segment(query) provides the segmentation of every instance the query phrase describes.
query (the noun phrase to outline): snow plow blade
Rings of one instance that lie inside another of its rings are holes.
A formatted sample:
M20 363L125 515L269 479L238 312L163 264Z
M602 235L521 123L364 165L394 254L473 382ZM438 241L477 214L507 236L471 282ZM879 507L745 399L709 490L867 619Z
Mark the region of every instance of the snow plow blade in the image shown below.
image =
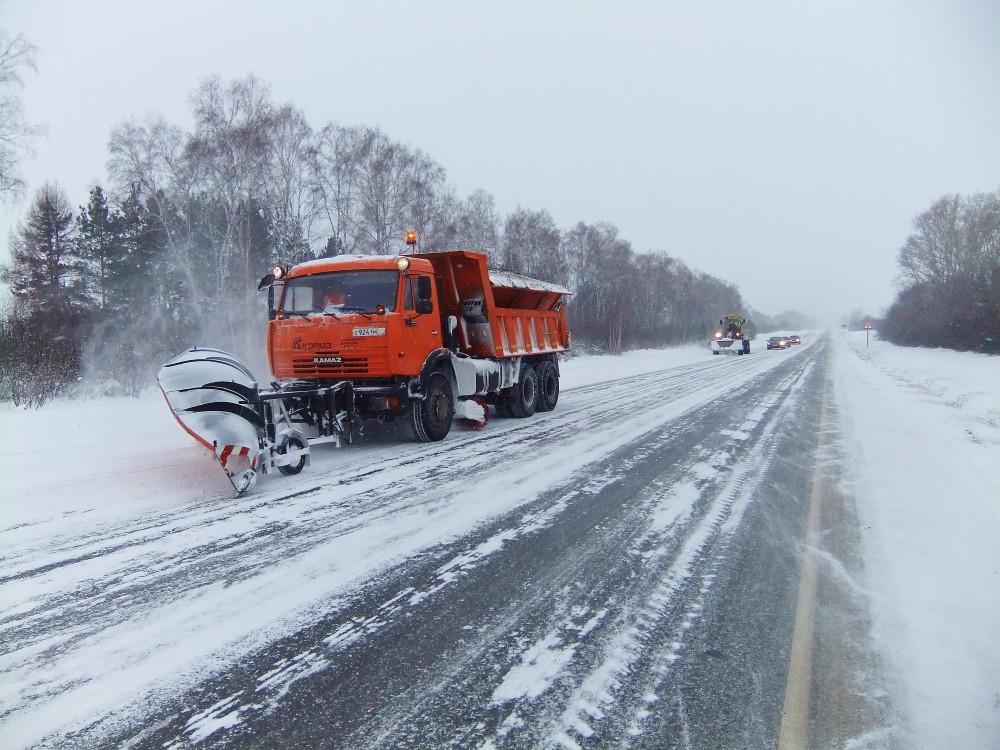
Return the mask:
M162 365L157 375L158 383L172 412L179 423L194 439L214 453L238 495L252 488L256 482L256 474L265 424L259 407L260 401L257 383L248 368L234 356L220 350L194 347Z

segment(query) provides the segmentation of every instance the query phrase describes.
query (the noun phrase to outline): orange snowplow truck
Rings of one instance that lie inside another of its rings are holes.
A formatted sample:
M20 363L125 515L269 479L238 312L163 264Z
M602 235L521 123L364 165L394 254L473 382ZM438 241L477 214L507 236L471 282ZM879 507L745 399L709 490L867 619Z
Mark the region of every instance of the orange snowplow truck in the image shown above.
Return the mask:
M559 353L570 349L565 303L570 291L563 286L488 268L486 255L465 250L396 256L339 256L305 262L286 271L278 266L261 281L260 288L269 290L268 358L278 391L292 420L309 424L320 437L344 433L360 419L408 417L415 436L422 441L439 441L448 434L459 401L475 401L484 409L493 404L499 414L522 418L553 409L559 397Z

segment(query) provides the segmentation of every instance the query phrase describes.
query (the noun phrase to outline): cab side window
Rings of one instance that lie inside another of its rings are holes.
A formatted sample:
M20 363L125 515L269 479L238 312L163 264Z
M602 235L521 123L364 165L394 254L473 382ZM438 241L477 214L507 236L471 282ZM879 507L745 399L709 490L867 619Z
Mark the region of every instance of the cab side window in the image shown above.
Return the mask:
M412 311L415 309L414 300L414 285L412 277L405 277L404 294L404 310L408 311Z

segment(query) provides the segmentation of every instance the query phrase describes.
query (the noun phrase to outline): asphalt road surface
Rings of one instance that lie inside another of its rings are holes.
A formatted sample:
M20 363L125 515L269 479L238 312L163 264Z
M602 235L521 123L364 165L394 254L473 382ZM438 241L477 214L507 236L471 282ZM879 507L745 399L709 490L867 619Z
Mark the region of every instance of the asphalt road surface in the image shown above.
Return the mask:
M827 384L829 348L823 339L788 351L758 351L747 357L707 357L703 363L564 392L556 411L525 420L494 418L482 432L454 431L444 442L427 446L379 433L288 480L263 483L251 496L185 511L112 535L88 554L142 559L142 574L92 584L105 593L65 595L49 617L35 617L30 627L66 631L66 643L171 606L219 597L219 618L232 617L224 592L244 590L264 608L289 595L299 604L293 624L227 654L213 654L208 676L96 718L90 725L48 737L47 747L161 748L754 748L795 747L795 739L781 738L789 694L800 695L809 747L838 747L882 722L888 710L878 688L878 662L869 651L864 603L849 584L860 571L853 506L840 479L836 408ZM788 681L804 561L809 557L817 579L807 653L807 681ZM818 535L806 538L810 506L818 502ZM200 634L193 625L180 639L195 648ZM66 554L58 564L68 568L84 559ZM311 598L294 596L311 585L319 592ZM12 627L7 638L29 637ZM469 516L464 528L449 520Z

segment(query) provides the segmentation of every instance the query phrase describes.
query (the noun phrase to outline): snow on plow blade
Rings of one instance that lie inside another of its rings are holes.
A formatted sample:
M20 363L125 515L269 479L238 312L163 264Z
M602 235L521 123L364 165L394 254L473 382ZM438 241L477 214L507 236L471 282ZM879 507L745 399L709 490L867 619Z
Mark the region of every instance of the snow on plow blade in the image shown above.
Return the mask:
M257 383L248 368L234 356L220 350L196 347L184 352L163 365L157 375L157 380L167 402L180 425L201 444L212 450L237 493L241 494L255 485L261 438L265 427L263 419L257 408L260 402Z

